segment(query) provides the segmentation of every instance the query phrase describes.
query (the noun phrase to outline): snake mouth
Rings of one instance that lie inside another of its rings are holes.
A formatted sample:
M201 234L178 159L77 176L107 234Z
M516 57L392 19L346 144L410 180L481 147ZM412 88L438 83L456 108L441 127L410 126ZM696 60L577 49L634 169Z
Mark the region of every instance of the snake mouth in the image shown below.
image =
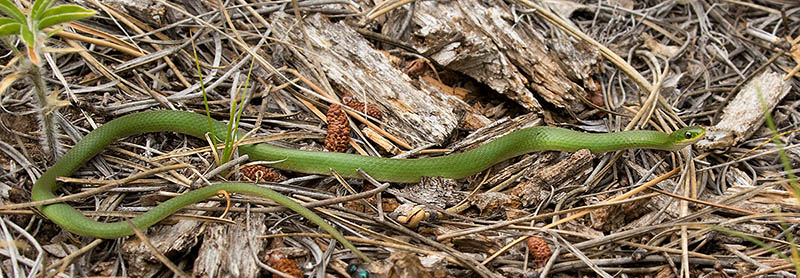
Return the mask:
M706 133L706 129L702 129L701 133L699 134L694 138L690 140L687 140L689 145L693 144L699 141L705 137Z
M702 131L698 134L692 138L673 143L673 146L672 151L677 151L694 144L703 139L706 133L706 129L702 129Z

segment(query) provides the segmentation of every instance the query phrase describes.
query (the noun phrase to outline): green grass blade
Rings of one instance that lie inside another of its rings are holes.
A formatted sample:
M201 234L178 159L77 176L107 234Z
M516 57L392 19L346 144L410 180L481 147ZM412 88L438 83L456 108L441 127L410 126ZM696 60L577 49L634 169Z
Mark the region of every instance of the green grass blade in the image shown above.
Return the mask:
M193 56L195 62L200 84L201 90L203 97L204 108L205 108L208 125L211 134L216 134L215 133L214 128L212 123L212 119L210 115L210 110L207 97L206 90L204 84L204 77L201 70L194 40L191 41L192 44ZM216 145L216 138L212 135L211 138L213 144Z
M238 128L239 122L245 106L245 101L247 97L249 82L254 64L255 59L251 59L251 64L249 68L248 74L242 91L242 95L238 105L234 101L231 106L228 129L228 134L230 135L226 140L226 144L224 152L224 162L227 162L232 157L235 144L236 140L241 140L244 138L235 138L235 133ZM234 97L234 99L239 96L238 90Z
M245 103L246 98L247 100L247 94L250 80L255 59L251 59L251 64L249 68L247 77L245 81L242 98L239 105L240 107L237 114L236 122L239 123L242 114L244 109Z
M247 99L247 90L250 83L250 76L253 71L253 67L255 64L255 59L250 59L250 67L247 71L247 77L244 82L244 89L242 89L242 98L239 102L238 109L235 101L232 106L235 109L232 109L236 116L235 118L231 116L231 125L228 129L232 136L236 133L235 132L239 127L239 123L242 118L242 113L244 113L245 100ZM231 156L233 156L233 147L235 142L230 142L230 149L226 149L227 156L226 160L230 160ZM232 140L242 140L245 138L235 138ZM237 92L236 96L240 95Z

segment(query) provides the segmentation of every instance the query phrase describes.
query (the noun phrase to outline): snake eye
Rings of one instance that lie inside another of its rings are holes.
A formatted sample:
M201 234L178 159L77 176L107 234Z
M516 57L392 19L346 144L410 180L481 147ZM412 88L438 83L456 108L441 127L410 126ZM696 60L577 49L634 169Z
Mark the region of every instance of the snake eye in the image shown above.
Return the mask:
M687 139L691 139L693 138L693 134L692 133L687 131L685 134L685 138Z

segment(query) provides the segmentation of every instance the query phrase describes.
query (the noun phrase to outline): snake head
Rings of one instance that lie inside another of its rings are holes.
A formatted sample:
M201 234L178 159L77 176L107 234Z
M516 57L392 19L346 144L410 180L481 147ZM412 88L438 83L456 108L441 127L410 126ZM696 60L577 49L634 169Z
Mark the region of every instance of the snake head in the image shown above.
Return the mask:
M674 132L669 135L671 141L673 145L673 151L679 150L685 147L693 144L703 138L706 132L705 129L699 126L690 126L688 127L682 128Z

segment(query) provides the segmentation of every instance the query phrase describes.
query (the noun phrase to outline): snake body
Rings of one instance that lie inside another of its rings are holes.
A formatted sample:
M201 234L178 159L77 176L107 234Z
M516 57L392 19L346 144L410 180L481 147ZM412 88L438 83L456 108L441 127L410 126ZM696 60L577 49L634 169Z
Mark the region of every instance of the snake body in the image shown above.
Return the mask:
M526 153L544 150L573 151L586 148L594 152L604 152L632 148L647 148L674 151L693 143L701 138L705 132L701 127L688 127L669 134L655 131L632 131L612 133L592 134L552 127L533 127L516 131L467 152L437 157L413 159L392 159L337 153L297 150L262 144L239 146L239 153L249 155L251 160L278 161L272 167L297 172L328 175L331 169L346 177L359 177L357 169L361 169L378 180L397 182L417 182L423 176L435 177L462 178L478 173L501 161ZM32 201L38 201L56 198L54 192L61 186L55 179L60 176L69 176L108 145L120 138L143 133L172 131L203 139L211 124L217 138L225 138L226 124L213 120L209 121L205 115L180 111L149 111L127 115L113 120L89 133L42 175L35 183L32 190ZM143 229L154 224L187 205L201 201L224 190L230 193L239 193L267 197L298 212L313 213L280 194L265 188L243 183L221 183L188 192L165 202L149 211L129 220L138 228ZM100 238L115 238L134 234L126 222L102 223L90 219L64 202L38 207L43 214L62 227L77 234ZM304 215L330 233L341 242L347 242L337 231L316 215ZM357 252L348 242L347 247Z

